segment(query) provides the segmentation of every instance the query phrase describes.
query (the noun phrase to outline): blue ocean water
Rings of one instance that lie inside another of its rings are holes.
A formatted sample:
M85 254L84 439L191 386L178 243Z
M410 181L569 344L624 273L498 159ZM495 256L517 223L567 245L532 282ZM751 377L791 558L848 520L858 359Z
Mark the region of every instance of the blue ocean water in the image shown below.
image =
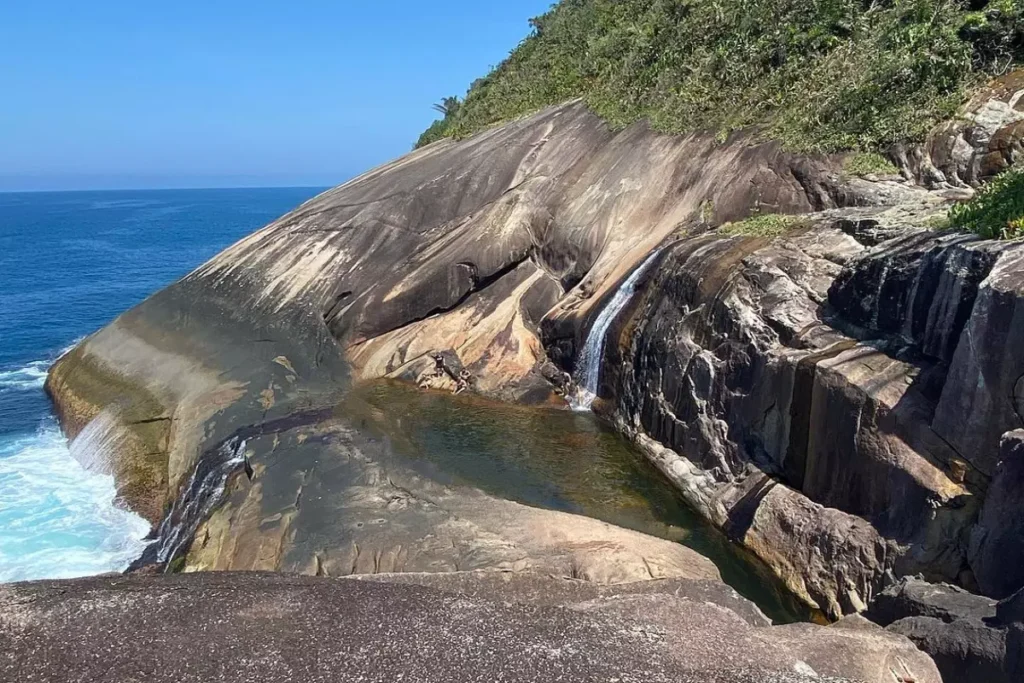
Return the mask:
M46 371L60 353L150 294L177 279L234 242L320 192L317 188L28 193L0 194L0 582L30 579L71 577L120 570L140 553L149 524L117 504L112 477L86 469L73 458L53 416L43 389Z

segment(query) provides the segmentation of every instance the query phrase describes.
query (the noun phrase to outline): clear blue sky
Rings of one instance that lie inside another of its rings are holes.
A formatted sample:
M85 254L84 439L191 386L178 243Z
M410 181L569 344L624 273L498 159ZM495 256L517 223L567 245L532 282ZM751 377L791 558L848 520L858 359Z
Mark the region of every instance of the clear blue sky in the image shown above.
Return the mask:
M173 0L164 3L141 0L2 0L0 12L0 191L31 189L86 189L140 187L202 187L334 184L409 150L420 132L435 118L430 105L447 95L463 95L470 82L501 61L529 31L528 19L545 11L552 0L362 0Z

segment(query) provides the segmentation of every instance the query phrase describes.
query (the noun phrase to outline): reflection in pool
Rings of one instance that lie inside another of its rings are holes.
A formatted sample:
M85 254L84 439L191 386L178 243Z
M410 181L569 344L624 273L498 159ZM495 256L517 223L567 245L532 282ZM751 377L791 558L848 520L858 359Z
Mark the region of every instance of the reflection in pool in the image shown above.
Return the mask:
M350 417L361 417L364 426L382 431L396 454L408 459L419 472L449 484L474 486L491 494L530 505L580 514L687 545L716 562L726 582L757 604L777 623L808 619L811 615L771 577L767 570L687 508L673 488L630 443L588 413L501 404L466 395L455 396L418 390L400 383L378 382L357 387L346 402L345 411Z

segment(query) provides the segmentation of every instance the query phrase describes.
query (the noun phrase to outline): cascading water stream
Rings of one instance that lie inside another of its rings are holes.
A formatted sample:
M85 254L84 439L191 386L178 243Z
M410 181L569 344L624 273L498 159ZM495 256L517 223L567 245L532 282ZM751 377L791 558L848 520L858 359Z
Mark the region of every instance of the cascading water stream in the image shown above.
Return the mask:
M192 540L201 523L206 520L222 498L230 477L245 466L246 439L235 437L229 439L211 452L204 453L200 458L187 485L159 526L155 542L132 567L136 568L155 563L166 571L170 570L173 562Z
M659 249L652 252L640 266L636 268L622 284L598 316L592 326L583 349L578 357L573 375L578 388L576 395L570 402L574 410L585 411L590 410L599 387L601 365L607 333L611 325L635 294L636 286L640 279L661 252Z

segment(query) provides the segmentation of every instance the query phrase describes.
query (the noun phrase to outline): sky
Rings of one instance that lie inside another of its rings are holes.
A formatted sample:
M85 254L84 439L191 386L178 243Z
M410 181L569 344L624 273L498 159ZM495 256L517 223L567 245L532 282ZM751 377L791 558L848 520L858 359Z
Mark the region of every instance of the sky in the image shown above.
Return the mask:
M34 190L333 185L409 151L420 133L437 117L430 105L449 95L463 95L469 84L503 59L529 32L528 19L544 12L553 0L333 0L174 0L165 3L134 0L14 1L0 1L0 191Z

